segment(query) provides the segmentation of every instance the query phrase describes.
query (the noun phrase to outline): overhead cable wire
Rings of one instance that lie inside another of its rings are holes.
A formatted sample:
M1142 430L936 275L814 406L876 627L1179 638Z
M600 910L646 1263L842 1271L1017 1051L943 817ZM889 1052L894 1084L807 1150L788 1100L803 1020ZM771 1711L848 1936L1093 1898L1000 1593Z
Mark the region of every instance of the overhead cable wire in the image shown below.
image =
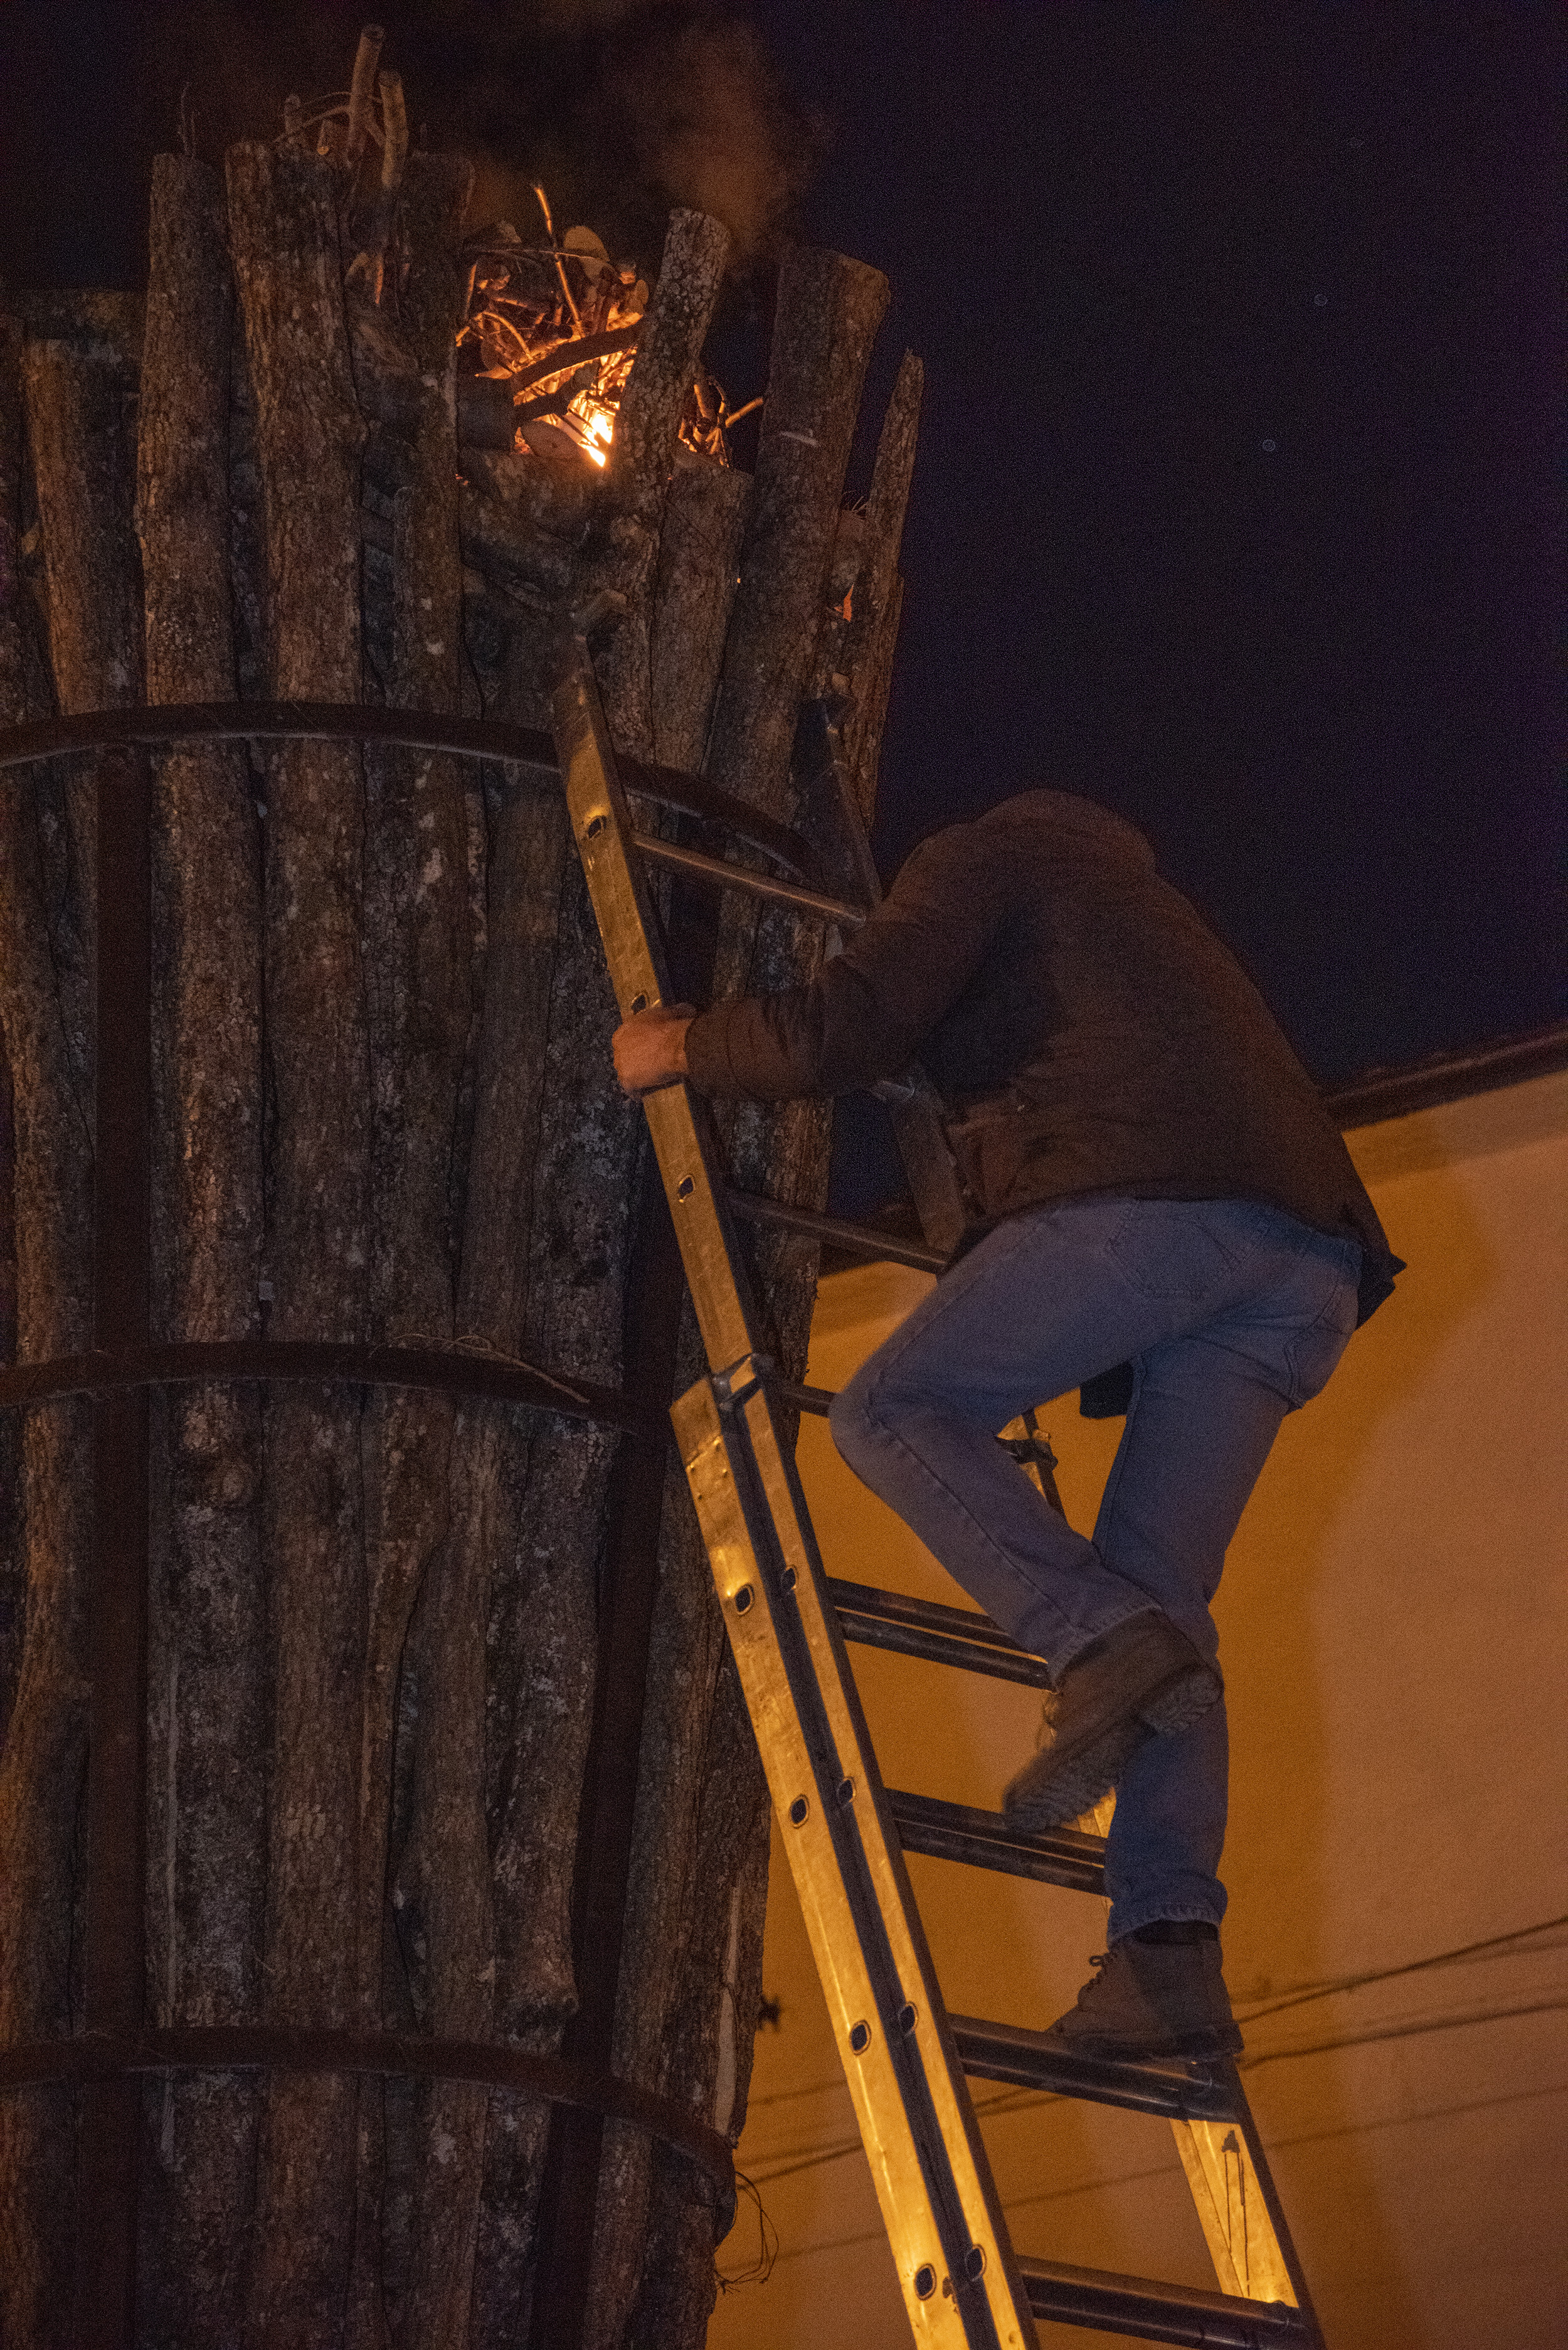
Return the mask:
M1366 1970L1328 1980L1262 2004L1241 2003L1245 2022L1251 2024L1285 2010L1373 1984L1473 1960L1532 1953L1518 1951L1516 1946L1542 1935L1568 1928L1568 1914L1389 1968ZM846 2091L847 2085L842 2074L830 2079L749 2098L748 2112L817 2095Z
M1476 2010L1468 2012L1385 2026L1370 2031L1305 2043L1291 2043L1237 2058L1239 2071L1285 2059L1317 2054L1481 2023L1487 2023L1568 2009L1568 1997L1511 2006Z
M1441 2031L1568 2009L1568 1997L1518 2006L1471 2011L1463 2014L1376 2028L1330 2040L1244 2054L1238 2061L1238 2069L1249 2069L1286 2057L1317 2054ZM755 2173L756 2185L766 2185L863 2151L859 2135L798 2150L787 2149L778 2167ZM1077 2102L1047 2091L1017 2090L977 2105L978 2115L1005 2117L1021 2111L1054 2103Z
M1382 2116L1265 2141L1270 2153L1332 2139L1461 2116L1548 2096L1568 2095L1568 2081L1519 2090L1409 2114ZM1027 2197L1007 2199L1002 2208L1010 2213L1039 2202L1145 2181L1158 2177L1179 2175L1179 2164L1168 2162L1151 2168L1097 2177ZM880 2229L844 2237L779 2250L774 2265L886 2240Z
M1373 1984L1473 1960L1527 1953L1517 1952L1513 1946L1550 1932L1568 1928L1568 1914L1396 1966L1340 1977L1283 1996L1262 2005L1244 2004L1244 2021L1250 2024L1290 2008Z

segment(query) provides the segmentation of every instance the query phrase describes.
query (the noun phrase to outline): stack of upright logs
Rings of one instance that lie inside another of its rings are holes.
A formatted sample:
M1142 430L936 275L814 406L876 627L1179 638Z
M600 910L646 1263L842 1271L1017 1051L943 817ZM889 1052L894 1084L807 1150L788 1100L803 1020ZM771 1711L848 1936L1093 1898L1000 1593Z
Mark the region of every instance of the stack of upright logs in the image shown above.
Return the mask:
M152 1399L145 2006L150 2023L389 2030L567 2054L659 2093L738 2136L758 2003L767 1843L764 1792L683 1485L654 1447L527 1408L396 1389L233 1381L173 1388ZM339 165L286 142L156 165L149 297L26 296L0 325L0 723L131 704L296 698L541 722L564 615L599 587L627 598L598 663L617 744L790 816L792 742L804 697L836 692L857 787L868 814L898 613L897 557L919 394L916 363L900 371L865 514L839 513L850 438L886 285L871 269L822 252L785 260L755 477L677 454L676 429L725 266L725 233L703 215L676 214L605 477L458 446L452 364L466 165L414 154L401 192L396 300L343 286L353 239ZM636 1110L611 1081L612 999L558 793L426 752L205 743L160 754L153 777L153 1337L463 1346L664 1403L698 1368ZM143 2343L679 2350L703 2338L723 2220L702 2172L646 2133L460 2082L210 2072L154 2077L142 2092L135 2338ZM79 2033L92 1523L89 1401L65 1399L0 1413L0 2048ZM18 1364L82 1353L92 1344L95 776L79 760L0 779L0 1139L1 1302L14 1277ZM28 2350L72 2339L80 2101L57 2087L0 2097L0 2342ZM798 1205L823 1204L827 1112L811 1104L729 1120L732 1179ZM732 901L685 953L694 984L772 983L810 971L820 932ZM783 1366L800 1376L815 1270L806 1243L770 1233L754 1269ZM616 1793L617 1756L637 1767L635 1814Z

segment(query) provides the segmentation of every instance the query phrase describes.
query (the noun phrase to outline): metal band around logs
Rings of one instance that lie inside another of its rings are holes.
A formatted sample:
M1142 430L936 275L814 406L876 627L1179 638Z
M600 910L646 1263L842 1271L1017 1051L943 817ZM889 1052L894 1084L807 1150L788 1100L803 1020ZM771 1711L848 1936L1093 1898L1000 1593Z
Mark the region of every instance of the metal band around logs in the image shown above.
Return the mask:
M473 720L373 705L259 702L232 704L165 705L82 713L0 730L0 774L53 757L185 742L260 740L372 742L524 769L546 785L559 783L559 768L554 739L546 733L495 720ZM803 837L692 775L627 760L621 762L629 788L671 810L720 824L809 883L815 872L815 858Z
M95 1544L89 1600L91 1639L83 2034L65 2043L0 2049L0 2093L69 2083L83 2099L75 2331L83 2350L122 2350L134 2338L139 2073L261 2068L447 2077L534 2095L585 2120L625 2120L699 2163L732 2214L733 2170L727 2141L678 2106L611 2075L590 2048L583 2064L482 2044L256 2026L153 2031L144 2022L145 1659L149 1563L148 1389L182 1382L285 1380L428 1389L533 1409L621 1430L636 1453L661 1461L670 1438L667 1417L640 1399L464 1347L255 1340L153 1344L150 1326L151 1178L151 788L147 750L182 742L298 740L379 743L483 762L538 786L559 788L565 763L551 735L513 725L368 706L292 702L176 706L91 712L0 731L0 781L26 786L42 761L96 754L99 1045L95 1127L95 1325L90 1352L0 1368L0 1410L85 1395L94 1399ZM717 880L850 926L867 910L823 893L814 853L801 836L690 775L627 763L628 782L645 801L722 828L775 868L722 867L699 851L670 849L666 859L698 881ZM798 1215L795 1230L874 1257L884 1253L883 1236ZM599 1794L611 1812L630 1804L619 1764ZM784 1389L780 1399L819 1410L827 1400L806 1389ZM755 1202L753 1213L778 1221L770 1202Z
M465 2082L580 2108L630 2124L690 2158L708 2175L723 2202L734 2194L733 2163L728 2140L681 2106L617 2076L504 2045L394 2034L257 2026L219 2026L150 2030L121 2035L90 2033L68 2041L26 2044L0 2051L0 2093L55 2083L78 2087L146 2073L256 2070L319 2074L369 2074Z
M72 1357L0 1367L0 1409L81 1394L93 1399L94 1547L89 1586L90 1663L82 2034L73 2041L0 2050L0 2092L71 2084L81 2101L74 2328L81 2350L126 2350L134 2334L140 2074L182 2069L274 2069L450 2076L536 2096L564 2109L629 2122L700 2164L732 2212L734 2179L727 2143L680 2106L612 2076L605 2067L493 2046L294 2030L152 2031L144 2018L145 1659L149 1569L147 1390L178 1381L283 1379L436 1389L607 1424L662 1461L670 1440L667 1419L638 1399L456 1345L440 1347L254 1341L153 1345L151 1328L151 772L143 745L229 739L372 740L485 761L558 789L559 764L551 738L527 730L358 706L249 704L99 712L0 732L0 780L26 787L40 761L96 754L99 1041L94 1142L94 1326L90 1350ZM784 884L755 875L759 893L803 888L816 877L806 844L692 779L649 769L636 778L648 799L725 827L793 877Z
M569 1383L524 1363L456 1347L426 1348L300 1341L246 1340L136 1346L14 1366L0 1372L0 1409L35 1403L67 1395L105 1395L161 1385L233 1380L329 1382L429 1390L517 1404L646 1436L660 1427L661 1416L639 1409L634 1400L615 1390L580 1382Z

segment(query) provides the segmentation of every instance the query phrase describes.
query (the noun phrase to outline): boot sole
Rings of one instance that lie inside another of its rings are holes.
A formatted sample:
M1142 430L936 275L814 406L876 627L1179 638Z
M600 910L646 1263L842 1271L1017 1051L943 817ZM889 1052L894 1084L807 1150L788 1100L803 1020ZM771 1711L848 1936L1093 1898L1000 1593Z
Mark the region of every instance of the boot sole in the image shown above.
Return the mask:
M1205 1669L1182 1668L1139 1700L1137 1707L1096 1738L1064 1757L1050 1748L1015 1779L1003 1796L1004 1814L1011 1822L1028 1830L1044 1830L1078 1819L1110 1792L1128 1758L1151 1736L1174 1734L1197 1721L1218 1702L1222 1689L1216 1675ZM1029 1783L1035 1771L1043 1773L1039 1784Z

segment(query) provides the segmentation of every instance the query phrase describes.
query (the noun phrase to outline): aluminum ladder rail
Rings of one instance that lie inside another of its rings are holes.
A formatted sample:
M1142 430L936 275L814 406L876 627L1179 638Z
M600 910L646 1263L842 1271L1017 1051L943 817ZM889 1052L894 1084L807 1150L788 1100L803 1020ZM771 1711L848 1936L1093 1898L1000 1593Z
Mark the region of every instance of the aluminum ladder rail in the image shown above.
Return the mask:
M711 1370L670 1412L916 2342L929 2350L1025 2350L1038 2317L1164 2342L1244 2350L1323 2344L1234 2065L1103 2062L1063 2054L1039 2033L947 2015L903 1857L909 1850L1103 1893L1104 1839L1071 1829L1022 1835L1003 1817L884 1789L847 1658L846 1638L1045 1687L1045 1669L978 1612L939 1607L826 1578L781 1415L781 1384L759 1347L726 1186L684 1083L647 1095L643 1105ZM1209 2293L1017 2256L1010 2239L966 2082L971 2074L1169 2116L1225 2292ZM866 910L637 835L618 775L584 634L569 639L552 716L570 818L622 1018L668 1000L661 938L640 874L644 858L849 925ZM821 1409L810 1391L788 1389L790 1401Z

